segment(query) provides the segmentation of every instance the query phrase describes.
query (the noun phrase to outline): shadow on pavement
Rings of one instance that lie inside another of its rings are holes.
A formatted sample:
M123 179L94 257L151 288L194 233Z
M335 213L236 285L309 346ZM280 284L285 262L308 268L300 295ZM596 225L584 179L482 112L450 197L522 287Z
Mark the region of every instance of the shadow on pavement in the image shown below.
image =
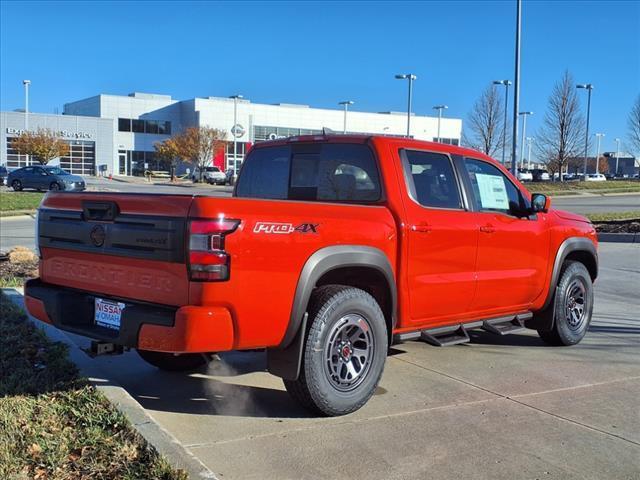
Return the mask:
M294 402L285 390L252 385L251 373L266 372L266 354L262 352L230 352L211 362L209 366L192 373L176 373L164 372L151 367L140 373L137 384L130 392L145 409L177 413L253 417L282 418L308 418L314 416ZM171 388L167 389L169 383Z

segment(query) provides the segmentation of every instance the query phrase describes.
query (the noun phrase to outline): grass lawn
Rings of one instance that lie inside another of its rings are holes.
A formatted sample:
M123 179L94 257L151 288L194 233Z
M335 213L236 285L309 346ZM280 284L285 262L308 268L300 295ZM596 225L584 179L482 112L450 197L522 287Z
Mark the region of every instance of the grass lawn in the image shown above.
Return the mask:
M16 211L22 210L27 211L37 209L45 193L37 192L0 192L0 213Z
M640 210L633 211L619 212L596 213L586 214L586 217L590 219L593 222L615 221L620 220L631 220L640 219Z
M75 367L68 359L65 345L52 342L26 318L25 314L7 296L0 292L0 402L0 479L32 478L45 479L186 479L186 474L172 469L129 424L126 418L92 386L79 376Z
M640 181L613 181L593 182L574 181L570 182L545 182L529 183L525 184L526 188L531 192L548 194L553 195L564 195L586 193L617 193L636 192L640 193Z

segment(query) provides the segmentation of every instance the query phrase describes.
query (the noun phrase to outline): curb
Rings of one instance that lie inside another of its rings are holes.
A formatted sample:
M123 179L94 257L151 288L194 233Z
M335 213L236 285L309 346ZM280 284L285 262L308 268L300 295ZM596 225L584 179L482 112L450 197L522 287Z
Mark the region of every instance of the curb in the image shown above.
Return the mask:
M640 233L598 233L597 236L599 242L624 243L640 243Z
M29 217L34 218L34 214L35 215L37 210L26 210L22 211L12 211L16 213L7 215L0 214L0 220L4 221L10 219L24 219L24 217Z
M174 437L157 423L137 401L121 386L109 378L109 374L93 362L71 339L66 333L42 322L37 321L28 315L29 320L46 334L51 340L63 343L68 346L70 359L79 369L81 374L98 390L120 411L125 415L135 430L152 446L175 468L185 471L191 479L197 479L218 480L214 473L190 452ZM22 289L1 289L16 304L24 308L22 299L23 295Z

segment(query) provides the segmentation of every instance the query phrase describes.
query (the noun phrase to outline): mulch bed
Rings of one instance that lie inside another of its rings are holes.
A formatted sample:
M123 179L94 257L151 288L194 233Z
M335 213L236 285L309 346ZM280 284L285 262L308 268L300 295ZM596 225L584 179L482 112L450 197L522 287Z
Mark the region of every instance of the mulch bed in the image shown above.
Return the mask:
M640 219L633 219L629 220L611 221L595 222L594 225L598 233L640 233Z
M26 279L33 278L38 276L38 262L37 260L26 262L13 262L9 261L7 256L0 256L0 278Z

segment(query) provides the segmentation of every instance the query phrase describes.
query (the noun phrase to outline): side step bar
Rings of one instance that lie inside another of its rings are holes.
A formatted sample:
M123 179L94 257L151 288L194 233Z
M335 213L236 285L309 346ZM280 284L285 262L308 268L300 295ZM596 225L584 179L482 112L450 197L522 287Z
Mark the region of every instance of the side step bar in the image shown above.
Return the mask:
M534 315L530 312L519 314L454 325L418 331L399 333L394 336L395 342L400 343L413 340L421 340L435 346L449 346L469 342L470 338L468 334L468 330L477 328L481 328L485 331L499 335L503 335L520 332L525 329L525 321L530 319Z

